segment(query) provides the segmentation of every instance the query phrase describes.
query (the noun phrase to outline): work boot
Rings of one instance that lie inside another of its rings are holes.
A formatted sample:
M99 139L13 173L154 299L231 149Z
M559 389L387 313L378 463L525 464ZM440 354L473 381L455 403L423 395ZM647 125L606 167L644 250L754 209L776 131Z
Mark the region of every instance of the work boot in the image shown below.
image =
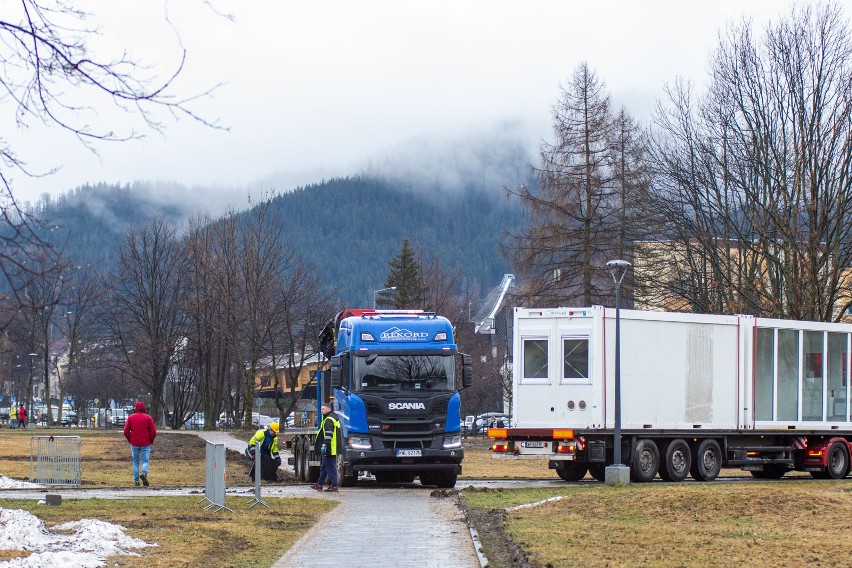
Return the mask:
M311 484L311 488L318 491L323 491L323 486L317 483L316 483L312 485Z
M139 480L135 480L134 482L134 486L138 487L140 486L140 482Z
M146 474L141 474L140 477L141 480L143 485L147 487L149 486L149 483Z
M325 488L325 492L339 492L339 491L338 487L334 486L329 486L326 490Z

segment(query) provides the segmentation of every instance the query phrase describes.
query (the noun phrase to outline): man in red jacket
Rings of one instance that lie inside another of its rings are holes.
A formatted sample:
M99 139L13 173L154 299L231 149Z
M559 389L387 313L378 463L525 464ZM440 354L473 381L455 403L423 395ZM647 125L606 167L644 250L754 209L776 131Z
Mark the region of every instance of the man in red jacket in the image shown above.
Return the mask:
M146 407L144 402L140 401L135 404L135 412L126 419L124 429L124 434L131 446L131 452L133 465L134 485L139 487L141 479L143 486L148 486L149 482L147 477L151 447L156 436L156 428L152 417L146 413Z

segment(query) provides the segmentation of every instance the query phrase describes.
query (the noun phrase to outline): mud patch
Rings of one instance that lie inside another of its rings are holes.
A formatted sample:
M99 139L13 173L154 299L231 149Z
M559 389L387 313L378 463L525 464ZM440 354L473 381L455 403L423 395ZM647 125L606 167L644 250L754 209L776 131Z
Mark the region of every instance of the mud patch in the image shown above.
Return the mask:
M505 527L506 512L502 509L482 510L469 507L463 494L459 493L459 505L462 509L469 525L476 529L483 547L483 551L489 562L488 568L534 568L537 564L532 563L525 552L514 542L511 535L506 532Z

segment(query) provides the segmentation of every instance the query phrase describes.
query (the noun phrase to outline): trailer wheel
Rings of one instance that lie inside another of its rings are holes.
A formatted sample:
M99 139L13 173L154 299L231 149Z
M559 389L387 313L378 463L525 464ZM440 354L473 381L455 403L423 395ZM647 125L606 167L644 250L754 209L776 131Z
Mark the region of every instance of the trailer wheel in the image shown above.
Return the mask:
M309 463L311 451L311 444L307 439L303 438L302 441L302 469L303 481L310 482L309 467Z
M296 481L302 481L302 467L301 458L302 452L301 445L298 439L295 439L292 446L293 452L294 474Z
M659 469L660 477L666 481L673 482L679 482L684 480L690 472L691 464L691 454L688 444L682 439L674 439L666 447L661 465Z
M641 439L636 442L630 466L630 471L631 479L635 482L649 482L653 480L659 470L660 462L660 456L658 448L654 441L649 439Z
M697 481L711 481L715 480L721 471L722 461L721 448L716 440L706 439L701 441L695 449L690 470L692 477Z
M849 458L844 444L836 442L829 448L828 459L828 463L826 471L831 479L843 479L849 472Z
M589 465L589 472L591 476L595 479L600 482L605 482L605 472L606 468L605 464L596 464L598 463Z
M562 480L569 482L575 482L584 478L587 472L587 467L583 464L577 464L569 462L563 462L563 467L555 469L558 475Z

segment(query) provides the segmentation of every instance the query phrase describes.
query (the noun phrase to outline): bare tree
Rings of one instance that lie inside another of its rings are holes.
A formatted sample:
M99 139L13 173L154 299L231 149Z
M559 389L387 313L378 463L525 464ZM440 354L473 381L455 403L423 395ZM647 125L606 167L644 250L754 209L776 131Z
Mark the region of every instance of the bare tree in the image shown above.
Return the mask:
M270 319L274 322L269 328L268 346L273 369L277 369L279 362L283 364L285 383L281 384L278 372L274 373L275 404L281 418L285 418L293 412L298 402L298 379L310 358L320 353L317 339L325 323L334 311L332 304L333 291L324 288L322 280L302 259L295 258L276 290ZM280 397L278 392L286 392L288 396Z
M614 118L610 109L610 100L604 84L585 62L575 70L570 83L553 109L554 141L541 143L541 164L537 171L539 190L523 187L508 192L517 194L530 216L529 229L523 234L514 236L509 250L519 273L523 275L526 294L545 304L562 304L575 301L588 305L609 300L612 295L612 284L603 267L613 256L630 256L625 246L633 240L636 224L631 216L647 183L642 173L642 138L635 123L623 109Z
M63 274L66 290L61 306L64 308L56 319L56 324L60 328L67 343L66 360L64 377L57 371L59 378L59 401L64 401L67 388L79 365L81 354L87 342L92 341L96 322L96 303L105 295L107 288L100 275L91 265L76 265L70 264ZM60 404L59 418L62 418L62 404Z
M123 132L99 115L105 106L114 106L139 118L146 129L160 130L165 127L160 114L188 117L207 126L218 127L215 122L200 117L191 108L192 100L210 93L213 89L181 98L173 86L183 70L186 54L182 50L174 69L163 78L127 56L127 52L98 54L91 49L92 40L100 34L89 14L65 0L20 0L5 6L0 21L0 60L4 62L0 88L5 100L13 102L14 120L21 129L39 123L65 131L92 150L97 142L123 141L140 137L142 132L131 128ZM7 136L0 138L0 256L0 275L5 281L0 303L23 304L20 296L30 279L41 275L36 269L46 259L58 262L58 257L38 233L46 226L21 208L13 193L13 175L38 176L53 173L30 170L25 159L17 154ZM0 314L13 313L3 309ZM1 328L9 322L0 321Z
M118 270L114 292L110 299L111 309L107 321L111 333L131 375L150 392L152 397L151 414L157 417L164 408L164 389L176 363L176 354L186 337L186 316L183 309L182 296L186 262L174 229L161 218L154 218L146 226L129 230L119 252Z
M654 205L667 216L667 245L656 249L658 265L648 273L660 275L655 285L682 299L690 310L709 312L743 312L777 317L829 321L838 319L852 298L844 272L852 263L852 63L852 43L849 26L838 4L795 7L788 17L768 27L764 36L756 38L748 21L730 27L722 37L711 62L711 82L707 94L698 98L687 84L677 83L669 88L669 104L657 113L658 135L654 153L660 197Z
M246 426L250 426L254 404L255 379L260 360L264 353L270 327L273 323L268 316L270 312L269 306L274 299L270 291L274 289L275 283L281 281L293 260L293 253L282 248L281 226L270 211L268 202L263 202L253 209L247 219L243 219L237 228L236 251L237 268L235 286L232 290L237 293L234 325L230 331L231 345L234 359L244 373L244 418Z

